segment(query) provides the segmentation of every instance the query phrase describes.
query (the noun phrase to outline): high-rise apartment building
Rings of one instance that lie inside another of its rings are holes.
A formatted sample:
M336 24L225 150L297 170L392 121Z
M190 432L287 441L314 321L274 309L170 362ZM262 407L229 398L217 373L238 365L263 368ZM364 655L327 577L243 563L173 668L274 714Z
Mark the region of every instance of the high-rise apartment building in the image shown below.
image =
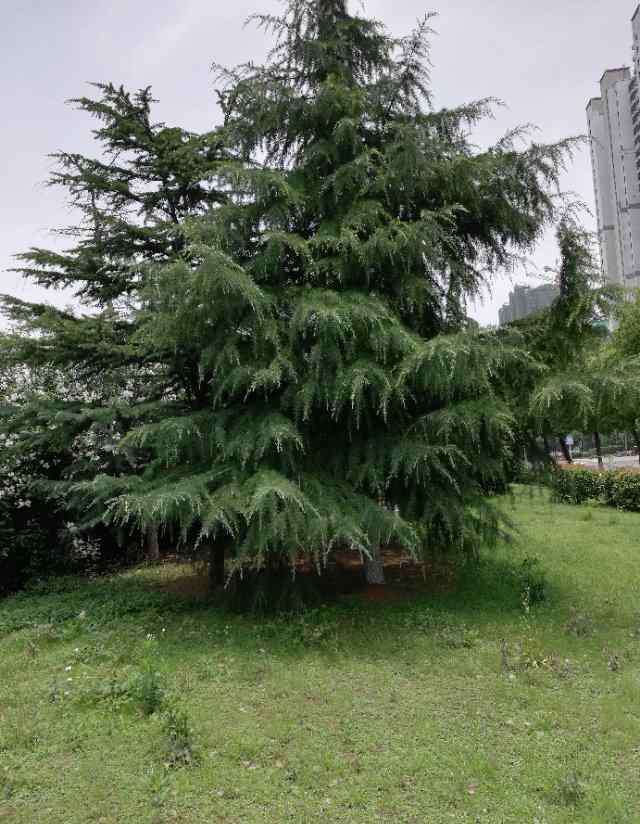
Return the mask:
M517 285L509 295L509 301L499 309L499 325L501 326L526 317L550 306L559 294L559 288L553 284L543 284L536 287Z
M633 55L633 70L626 67L605 70L600 81L601 96L589 100L587 108L599 240L603 273L606 282L631 287L640 287L640 5L632 17Z

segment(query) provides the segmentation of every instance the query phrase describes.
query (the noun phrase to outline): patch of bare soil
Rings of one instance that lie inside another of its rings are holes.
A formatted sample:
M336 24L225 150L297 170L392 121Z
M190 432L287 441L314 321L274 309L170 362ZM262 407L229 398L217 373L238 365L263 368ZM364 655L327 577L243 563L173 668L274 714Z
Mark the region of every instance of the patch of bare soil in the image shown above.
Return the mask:
M382 550L386 584L379 586L366 585L364 571L364 560L358 552L345 550L334 552L322 576L326 585L326 590L340 596L355 595L367 601L381 602L409 600L420 593L450 591L455 587L457 566L444 558L427 562L417 562L401 550L391 547ZM210 595L206 564L195 565L185 564L184 574L175 575L154 583L155 588L189 600L204 600ZM316 576L317 570L308 559L300 559L296 569L297 576ZM164 558L165 563L175 563L179 560L174 555Z
M205 571L194 570L191 574L180 575L154 584L155 587L161 591L170 593L184 599L197 601L206 599L209 594L209 581L208 576Z
M455 586L456 576L456 566L444 558L427 562L417 562L400 549L389 547L382 551L386 584L381 586L370 586L365 583L364 570L364 561L359 553L346 551L337 552L332 556L327 573L332 580L336 591L342 594L356 594L368 601L398 601L414 597L417 593L450 591Z
M417 594L416 588L409 588L385 584L383 585L366 585L364 589L356 594L358 598L366 602L379 603L400 602L413 599Z
M558 467L565 471L571 471L586 470L593 473L600 474L604 472L612 472L628 474L640 474L640 466L628 466L608 467L607 465L600 467L594 464L591 465L578 463L568 464L565 462L558 462Z

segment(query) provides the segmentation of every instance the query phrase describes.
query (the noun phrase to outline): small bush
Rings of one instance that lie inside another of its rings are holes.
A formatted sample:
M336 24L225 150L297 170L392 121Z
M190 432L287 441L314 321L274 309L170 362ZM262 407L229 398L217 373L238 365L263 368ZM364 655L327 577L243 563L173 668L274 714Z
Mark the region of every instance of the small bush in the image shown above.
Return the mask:
M582 504L591 501L596 501L624 511L640 512L640 473L621 470L597 472L579 468L577 469L558 469L551 474L549 483L554 501L558 503L573 504Z
M119 672L112 672L109 677L93 683L78 695L80 699L92 705L96 705L105 702L109 703L114 709L128 707L138 709L145 716L150 716L161 711L165 705L166 691L163 676L151 661L147 661L139 671L133 671L128 667Z
M640 474L622 471L604 473L601 484L602 488L602 499L604 503L620 510L635 512L640 512Z
M0 478L0 596L19 590L31 578L44 569L59 571L59 557L62 552L59 548L57 524L50 518L40 517L41 512L35 512L33 508L21 506L22 502L10 500L3 492Z
M604 473L599 473L584 469L558 469L551 473L549 483L551 488L553 501L558 503L573 504L581 504L591 501L598 501L602 494L602 477Z
M127 671L121 674L113 673L108 677L93 684L79 695L80 699L90 704L98 704L104 702L111 704L115 708L120 708L125 706L138 704L138 689L140 674Z

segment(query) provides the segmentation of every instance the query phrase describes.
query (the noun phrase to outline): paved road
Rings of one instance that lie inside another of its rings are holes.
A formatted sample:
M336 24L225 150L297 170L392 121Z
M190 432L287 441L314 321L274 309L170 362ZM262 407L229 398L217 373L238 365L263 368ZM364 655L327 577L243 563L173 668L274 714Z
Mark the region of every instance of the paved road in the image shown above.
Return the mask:
M640 464L637 455L631 455L629 456L605 456L604 461L605 468L609 469L632 468L640 468ZM597 458L575 458L574 461L575 464L587 467L597 467L598 463Z

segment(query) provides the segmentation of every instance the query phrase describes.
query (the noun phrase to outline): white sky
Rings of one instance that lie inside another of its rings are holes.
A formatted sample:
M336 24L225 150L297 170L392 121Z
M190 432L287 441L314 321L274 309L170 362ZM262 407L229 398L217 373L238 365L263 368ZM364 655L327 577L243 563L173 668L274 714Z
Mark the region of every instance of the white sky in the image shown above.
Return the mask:
M88 92L87 81L113 81L134 89L151 84L158 102L157 118L195 131L208 129L219 120L210 66L213 61L229 65L264 57L269 44L255 28L243 28L244 19L253 11L278 11L279 0L135 0L109 0L101 3L82 0L6 0L0 32L0 97L4 117L0 129L0 254L1 290L28 299L47 299L64 304L65 295L44 294L5 270L14 264L11 256L32 246L53 244L49 230L72 222L62 192L43 186L52 165L46 154L61 149L91 153L90 122L63 101ZM486 96L497 96L509 106L477 132L478 143L489 142L516 124L533 123L540 128L536 139L550 141L586 132L585 108L588 98L598 94L597 82L604 69L631 63L630 19L635 7L632 0L441 0L439 7L417 0L367 0L365 13L384 21L394 34L406 33L424 12L437 10L432 53L435 105L450 106ZM591 204L593 199L589 157L584 149L566 176L563 186ZM483 323L496 323L498 310L513 285L508 277L500 277L485 301L472 312ZM556 249L551 237L541 245L533 261L540 269L556 262Z

